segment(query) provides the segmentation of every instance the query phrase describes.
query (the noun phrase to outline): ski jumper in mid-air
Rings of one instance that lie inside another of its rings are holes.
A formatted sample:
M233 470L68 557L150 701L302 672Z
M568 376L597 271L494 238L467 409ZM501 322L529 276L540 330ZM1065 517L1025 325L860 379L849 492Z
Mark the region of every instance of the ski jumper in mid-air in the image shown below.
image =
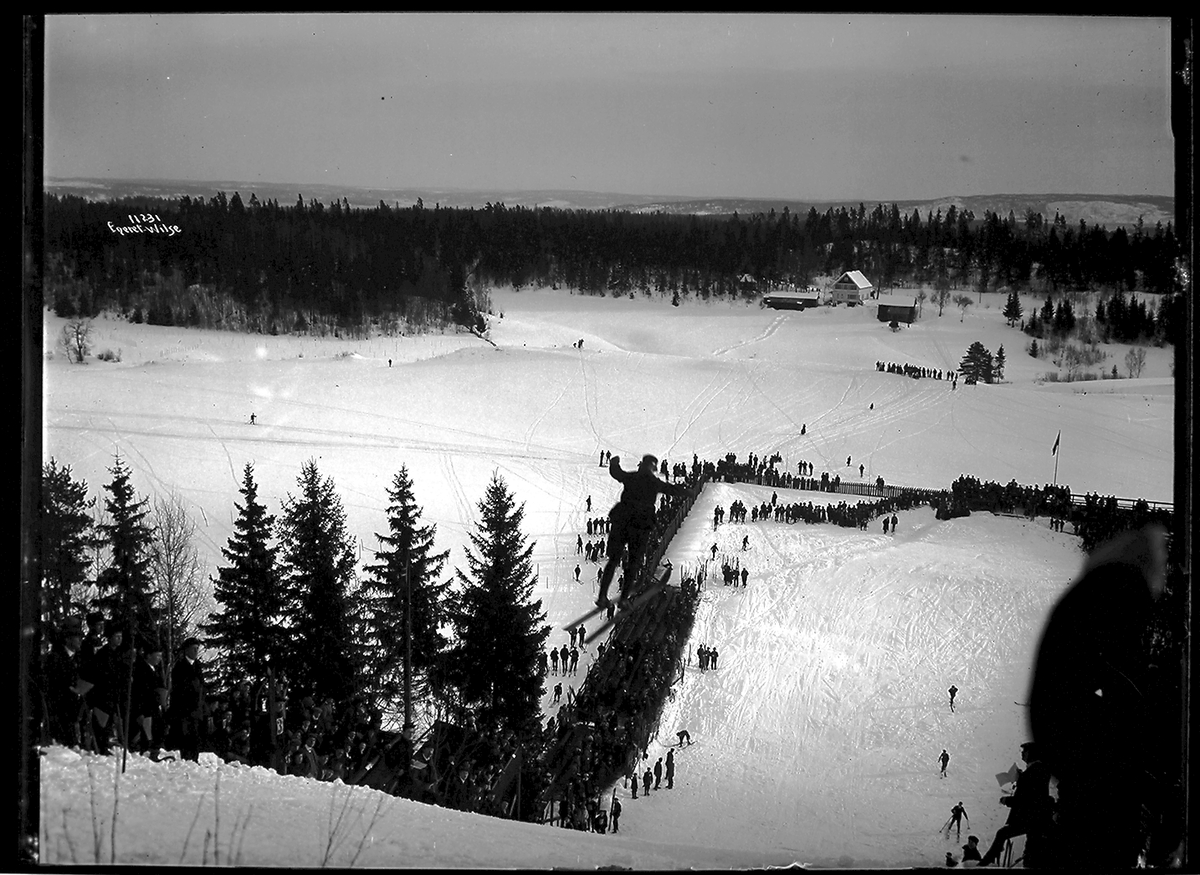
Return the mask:
M627 554L624 578L627 588L637 581L655 516L656 499L659 494L682 496L687 494L687 488L681 484L671 484L658 479L654 474L659 460L654 455L648 454L643 456L638 468L631 473L620 469L620 456L612 456L609 461L609 474L624 485L619 501L609 512L610 522L607 545L607 562L601 574L599 593L596 604L603 607L608 605L608 590L623 554Z

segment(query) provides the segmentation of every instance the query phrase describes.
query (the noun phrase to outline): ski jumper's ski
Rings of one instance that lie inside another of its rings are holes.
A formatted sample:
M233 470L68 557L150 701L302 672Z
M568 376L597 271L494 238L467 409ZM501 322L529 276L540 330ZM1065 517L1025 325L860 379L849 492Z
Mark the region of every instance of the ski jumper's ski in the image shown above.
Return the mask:
M569 631L576 628L582 623L590 619L607 610L607 605L603 606L597 606L590 609L584 614L561 627L564 631Z
M617 602L618 611L611 619L607 619L597 628L587 635L585 642L590 643L613 626L621 615L641 607L661 593L668 581L673 570L672 566L668 563L665 573L656 581L634 597L622 599Z

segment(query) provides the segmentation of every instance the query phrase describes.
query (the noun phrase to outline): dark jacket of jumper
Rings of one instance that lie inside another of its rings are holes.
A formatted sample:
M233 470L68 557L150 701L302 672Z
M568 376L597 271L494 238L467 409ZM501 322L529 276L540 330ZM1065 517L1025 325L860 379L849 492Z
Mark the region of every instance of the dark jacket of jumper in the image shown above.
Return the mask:
M675 496L681 496L687 493L683 485L667 483L658 479L651 471L641 467L632 472L622 470L616 458L609 462L609 474L624 485L615 513L620 507L627 514L630 521L638 526L650 526L654 520L656 498L659 493Z

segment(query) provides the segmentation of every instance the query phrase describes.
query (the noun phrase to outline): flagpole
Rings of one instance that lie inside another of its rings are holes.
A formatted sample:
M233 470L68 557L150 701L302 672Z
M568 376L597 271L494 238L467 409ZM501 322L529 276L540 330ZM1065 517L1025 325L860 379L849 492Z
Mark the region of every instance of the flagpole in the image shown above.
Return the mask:
M1053 485L1057 486L1057 472L1059 459L1058 454L1061 438L1061 430L1058 431L1052 450L1055 459L1054 476Z

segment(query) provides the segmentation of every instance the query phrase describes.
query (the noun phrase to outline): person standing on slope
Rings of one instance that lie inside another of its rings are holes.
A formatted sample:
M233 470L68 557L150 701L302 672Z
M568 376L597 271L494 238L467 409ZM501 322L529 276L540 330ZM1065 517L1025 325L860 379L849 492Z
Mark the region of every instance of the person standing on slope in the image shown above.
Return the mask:
M955 709L955 697L959 689L953 684L948 688L949 698L949 708L952 713Z
M962 817L966 816L967 824L969 829L969 817L966 812L962 802L961 801L951 809L951 817L947 824L946 829L947 837L951 828L956 829L956 837L961 838Z
M609 465L610 476L624 484L621 497L609 514L610 523L607 548L608 560L601 574L600 589L596 604L601 607L609 606L608 590L623 554L627 553L625 578L627 585L635 585L640 576L640 567L654 521L656 499L660 493L680 497L688 492L683 485L665 483L654 476L658 458L646 453L634 473L621 470L619 456L612 456Z
M950 757L945 748L937 759L940 763L940 778L946 778L946 771Z

